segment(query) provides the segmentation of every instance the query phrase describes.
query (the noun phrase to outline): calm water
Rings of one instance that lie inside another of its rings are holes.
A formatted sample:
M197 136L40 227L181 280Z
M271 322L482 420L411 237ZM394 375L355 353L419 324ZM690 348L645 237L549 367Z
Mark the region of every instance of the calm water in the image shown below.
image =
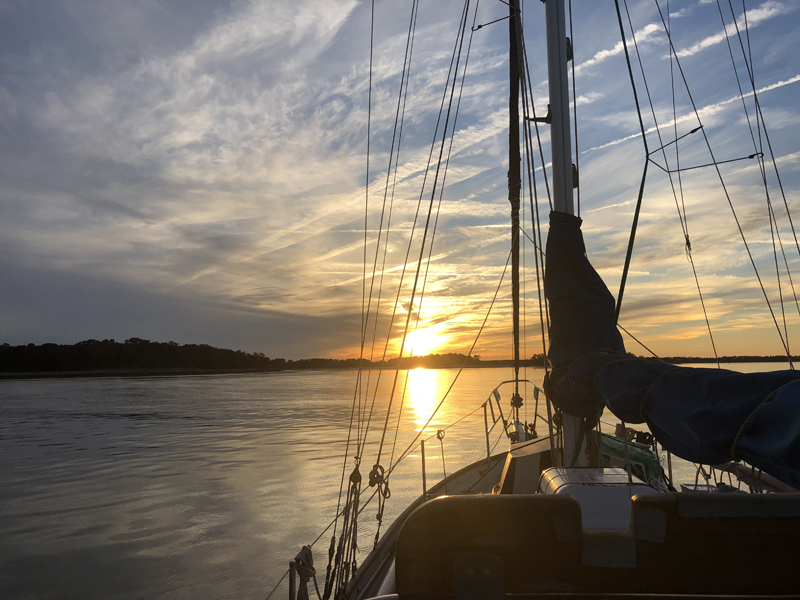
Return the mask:
M0 381L0 598L265 598L301 546L314 540L334 516L356 374L344 371L156 378ZM394 452L396 459L420 430L456 374L454 370L411 370ZM425 432L425 438L477 408L496 384L511 377L510 369L464 370L446 403ZM448 473L485 455L482 410L448 430L443 442ZM421 491L419 454L413 450L393 474L384 527ZM364 465L372 465L386 413L386 400L394 372L381 382L365 453ZM442 475L441 449L435 437L426 444L428 482L438 481ZM374 506L366 508L360 522L362 561L371 546L375 527ZM382 464L390 464L400 392L392 412ZM324 571L330 532L314 547L317 570ZM739 370L765 370L773 365L736 365ZM531 368L527 377L539 383L543 372ZM527 419L533 419L532 399L526 403ZM406 387L404 371L399 378L398 391ZM505 387L504 406L511 395ZM496 452L508 447L502 440Z

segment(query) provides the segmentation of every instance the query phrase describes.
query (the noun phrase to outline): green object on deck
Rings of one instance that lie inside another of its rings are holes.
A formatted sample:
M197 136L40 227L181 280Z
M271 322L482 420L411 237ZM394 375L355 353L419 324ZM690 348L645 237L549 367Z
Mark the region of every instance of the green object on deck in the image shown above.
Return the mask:
M648 484L653 480L662 481L662 469L658 457L650 447L634 442L628 442L628 453L632 474L638 477ZM601 433L603 458L608 460L608 466L616 466L625 468L625 444L621 438Z

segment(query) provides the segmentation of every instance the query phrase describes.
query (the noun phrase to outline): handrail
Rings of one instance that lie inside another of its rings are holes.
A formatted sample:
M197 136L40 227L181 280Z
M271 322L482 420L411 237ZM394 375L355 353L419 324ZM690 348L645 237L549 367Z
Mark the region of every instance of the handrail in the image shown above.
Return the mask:
M544 394L544 390L539 387L531 381L527 379L513 379L501 382L492 390L483 404L487 457L487 466L489 461L491 453L489 437L494 428L500 420L502 420L505 433L507 437L511 437L508 431L508 423L504 416L500 399L499 389L504 385L513 384L526 383L530 385L534 388L534 398L535 402L534 413L534 432L537 418L538 418L538 409L539 395ZM491 402L493 398L499 411L499 417L495 416L494 409L494 403ZM491 410L492 416L492 422L489 426L489 420L487 411L487 407Z

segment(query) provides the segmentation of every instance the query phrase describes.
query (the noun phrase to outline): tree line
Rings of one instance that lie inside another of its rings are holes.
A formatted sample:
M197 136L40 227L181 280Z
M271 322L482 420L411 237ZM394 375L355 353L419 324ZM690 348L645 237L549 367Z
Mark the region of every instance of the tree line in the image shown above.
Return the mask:
M50 374L59 373L149 371L157 372L196 371L275 371L291 369L316 369L392 368L409 369L420 367L439 368L511 366L511 361L482 361L480 357L453 353L377 361L353 358L349 359L315 358L295 360L280 358L271 358L260 352L249 352L212 347L207 344L179 344L175 342L158 342L137 338L131 338L120 343L112 339L98 340L92 339L69 345L49 343L12 346L7 343L0 345L0 373L9 374L37 373ZM543 360L539 354L522 363L526 366L542 366Z

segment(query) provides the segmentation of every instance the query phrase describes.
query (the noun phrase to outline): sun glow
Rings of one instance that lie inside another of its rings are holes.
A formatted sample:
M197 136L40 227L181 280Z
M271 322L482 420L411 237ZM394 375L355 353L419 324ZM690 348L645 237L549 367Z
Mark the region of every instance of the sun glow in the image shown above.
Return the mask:
M430 354L438 348L446 344L448 340L448 336L441 334L442 325L429 326L409 333L406 339L406 355L425 356Z

